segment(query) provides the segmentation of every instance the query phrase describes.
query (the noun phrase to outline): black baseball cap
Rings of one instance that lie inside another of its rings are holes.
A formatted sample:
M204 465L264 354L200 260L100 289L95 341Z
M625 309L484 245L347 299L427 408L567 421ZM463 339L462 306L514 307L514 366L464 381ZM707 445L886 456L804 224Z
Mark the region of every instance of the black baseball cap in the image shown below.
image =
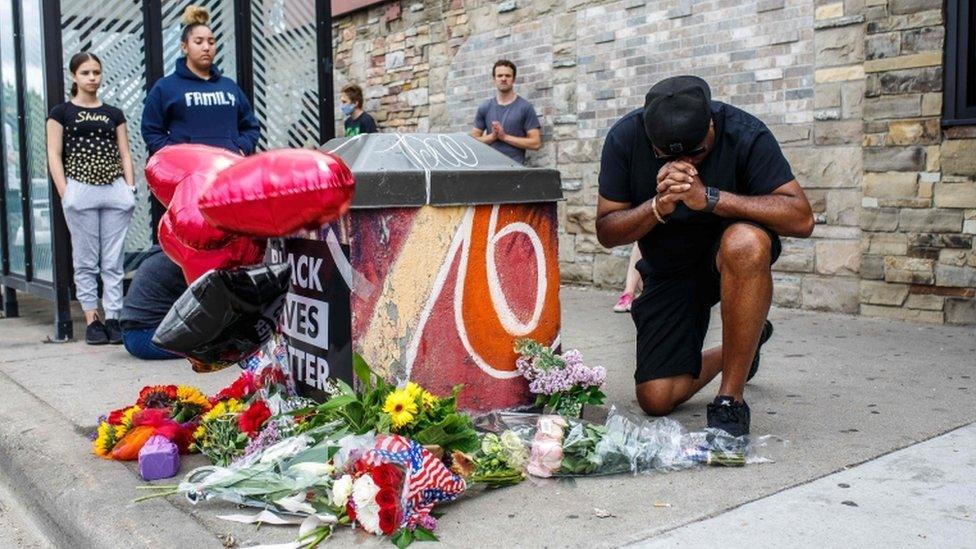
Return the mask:
M666 155L679 155L694 150L705 138L709 128L711 116L711 91L706 81L696 76L685 75L667 78L654 85L646 95L643 117L646 134L654 146Z

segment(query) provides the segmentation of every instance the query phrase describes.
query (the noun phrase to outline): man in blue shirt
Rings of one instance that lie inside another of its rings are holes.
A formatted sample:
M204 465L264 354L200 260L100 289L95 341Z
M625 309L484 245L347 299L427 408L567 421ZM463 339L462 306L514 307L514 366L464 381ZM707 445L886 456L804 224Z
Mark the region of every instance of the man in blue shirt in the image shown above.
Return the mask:
M496 97L481 104L477 110L471 135L480 141L491 146L520 164L525 164L525 150L538 150L542 145L541 125L532 104L515 93L514 86L516 75L516 66L510 61L502 59L496 62L492 70L493 81L496 88Z
M743 397L745 384L758 370L758 347L772 334L772 325L765 320L772 298L771 266L781 251L779 236L809 237L814 225L810 204L771 132L759 119L730 105L712 100L707 82L694 76L677 76L658 82L647 94L644 107L627 114L611 128L605 141L601 163L596 229L599 241L608 248L638 242L643 259L636 264L644 280L644 291L631 307L637 331L636 393L639 404L650 415L666 415L722 373L718 396L707 408L708 425L739 437L749 433L750 411ZM706 351L702 349L712 306L722 301L722 345Z

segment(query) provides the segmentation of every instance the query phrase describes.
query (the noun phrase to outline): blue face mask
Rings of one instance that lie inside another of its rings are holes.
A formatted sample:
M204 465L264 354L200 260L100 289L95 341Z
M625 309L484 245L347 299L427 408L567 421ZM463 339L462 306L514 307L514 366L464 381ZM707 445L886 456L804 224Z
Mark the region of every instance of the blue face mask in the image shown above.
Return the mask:
M350 103L340 103L340 109L344 116L348 116L352 114L355 109L355 105Z

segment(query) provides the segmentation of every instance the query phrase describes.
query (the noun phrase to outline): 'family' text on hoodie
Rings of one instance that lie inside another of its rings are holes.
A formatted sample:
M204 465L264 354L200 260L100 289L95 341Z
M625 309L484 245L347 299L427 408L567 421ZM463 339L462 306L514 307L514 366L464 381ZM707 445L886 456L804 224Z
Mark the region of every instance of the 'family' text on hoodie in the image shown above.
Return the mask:
M216 66L211 67L211 77L205 80L191 72L187 66L185 58L179 58L174 73L157 81L147 96L143 112L141 130L150 155L167 145L183 143L199 143L223 148L233 152L247 155L253 153L260 136L260 128L249 101L234 81L223 76Z

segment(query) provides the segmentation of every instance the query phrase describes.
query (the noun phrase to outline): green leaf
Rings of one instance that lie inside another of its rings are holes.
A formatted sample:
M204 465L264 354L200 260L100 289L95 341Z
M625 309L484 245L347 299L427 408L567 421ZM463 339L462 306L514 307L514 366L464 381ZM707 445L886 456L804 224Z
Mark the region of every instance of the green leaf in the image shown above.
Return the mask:
M317 408L317 412L324 412L346 406L358 400L354 395L338 395L331 398Z
M417 526L413 533L414 538L419 541L439 541L435 534L431 531L421 526Z
M368 365L361 355L355 352L352 359L354 374L359 380L363 387L364 391L372 390L374 386L373 381L373 373Z
M395 545L400 549L403 549L409 546L414 540L413 534L405 527L394 534L391 538L391 542Z

